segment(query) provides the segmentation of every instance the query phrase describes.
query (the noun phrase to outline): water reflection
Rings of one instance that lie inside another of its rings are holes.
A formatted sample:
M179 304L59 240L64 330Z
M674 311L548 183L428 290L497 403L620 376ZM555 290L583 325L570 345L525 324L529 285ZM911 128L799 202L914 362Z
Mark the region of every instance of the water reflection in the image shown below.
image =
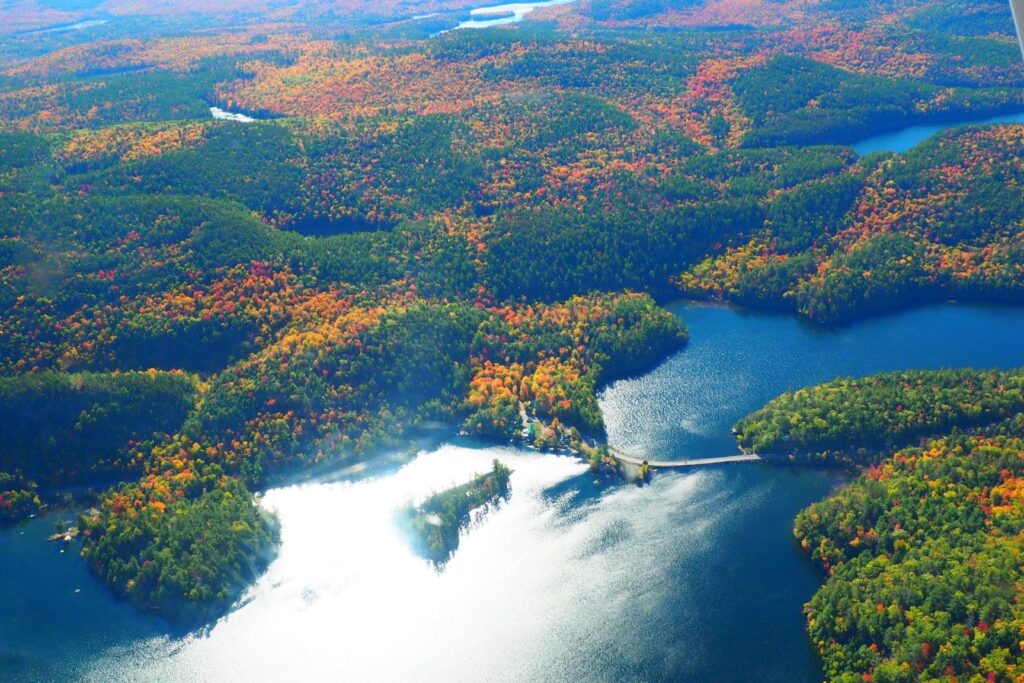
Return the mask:
M86 678L98 681L132 679L151 681L234 680L486 681L735 680L736 664L713 665L712 636L740 625L790 633L798 645L796 658L771 639L776 658L737 658L739 670L791 675L789 680L810 680L816 666L800 636L799 601L786 590L762 590L774 579L773 562L797 559L791 548L777 544L777 534L752 533L745 520L771 503L780 513L760 516L784 532L794 508L823 493L819 474L801 473L800 500L772 500L774 485L757 469L659 475L649 487L598 488L578 459L513 449L446 447L420 456L394 474L356 482L295 486L268 491L263 503L279 513L283 529L281 555L249 595L247 603L206 633L182 640L155 638L109 654ZM459 550L441 574L413 554L392 523L394 509L487 469L495 456L513 468L512 498L464 537ZM722 546L741 543L743 558L760 562L767 572L749 596L741 584L747 571ZM752 614L742 618L728 605L708 605L724 588L741 596ZM789 608L785 619L770 609L781 597ZM815 580L809 564L804 578Z
M248 123L255 122L257 119L244 114L227 111L219 107L214 106L209 108L212 116L216 119L233 121L243 123Z
M674 309L684 317L692 333L688 347L645 375L615 383L599 397L611 443L624 451L654 459L685 459L729 455L738 451L730 430L735 421L782 392L844 376L861 376L884 371L972 366L1009 368L1024 364L1024 349L1018 340L1024 331L1024 310L998 307L936 306L868 320L852 326L832 328L819 326L791 316L756 313L723 307L679 305Z

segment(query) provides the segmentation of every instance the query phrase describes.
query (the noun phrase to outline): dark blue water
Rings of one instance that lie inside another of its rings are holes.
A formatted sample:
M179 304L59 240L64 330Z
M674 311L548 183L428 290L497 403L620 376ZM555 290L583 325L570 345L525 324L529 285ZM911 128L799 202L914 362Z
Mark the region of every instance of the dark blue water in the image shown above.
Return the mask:
M691 332L690 346L641 378L619 382L604 393L601 401L611 442L626 451L654 459L678 459L730 455L737 451L730 430L735 421L785 391L847 375L856 376L911 368L930 369L948 367L1013 367L1024 365L1024 312L1014 308L940 305L872 319L846 327L823 327L793 316L758 313L734 308L680 305L670 308L683 317Z
M1010 368L1024 365L1024 311L1018 309L945 305L920 309L839 328L825 328L798 318L722 307L677 305L673 310L684 317L692 335L689 346L643 377L617 382L604 393L601 401L611 443L628 452L655 459L680 459L728 455L737 451L730 429L738 419L782 392L846 375L857 376L892 370L973 366ZM758 495L758 502L727 518L714 534L714 547L706 556L707 572L679 574L678 582L699 581L698 602L679 612L691 620L705 618L699 641L705 644L704 655L680 671L686 681L745 681L752 680L821 681L819 665L807 642L800 608L822 580L792 543L791 528L795 512L831 491L838 481L823 471L735 465L717 468L712 496L725 491L727 500Z
M422 456L400 471L367 480L284 488L269 492L265 501L281 513L283 540L280 558L251 592L247 604L203 634L179 637L112 597L73 553L42 542L53 523L36 520L0 534L0 680L353 680L692 681L696 682L821 681L819 665L805 634L801 608L822 579L791 541L794 513L842 483L833 472L743 464L685 473L658 473L649 487L597 486L577 461L514 449L446 447ZM756 314L728 308L677 305L692 333L689 347L642 377L618 382L603 392L602 405L614 445L655 458L713 456L736 452L729 430L735 421L782 391L844 375L862 375L885 370L955 366L1008 367L1024 364L1024 310L944 305L840 328L821 328L789 316ZM484 466L498 456L514 468L512 501L467 535L443 575L423 566L388 529L392 506Z
M83 657L98 656L110 647L159 634L164 627L158 620L141 615L128 604L114 598L106 587L91 574L78 556L78 544L47 543L45 539L54 532L56 522L71 515L53 515L46 519L37 518L0 533L0 680L60 681L73 680Z

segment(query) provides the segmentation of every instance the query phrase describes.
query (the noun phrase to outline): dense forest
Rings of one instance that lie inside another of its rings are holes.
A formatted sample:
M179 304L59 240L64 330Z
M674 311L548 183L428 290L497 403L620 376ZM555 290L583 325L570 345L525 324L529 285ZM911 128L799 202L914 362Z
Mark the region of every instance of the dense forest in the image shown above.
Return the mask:
M809 455L830 453L852 455L859 449L881 450L910 444L924 437L942 434L954 428L965 430L986 425L1024 411L1024 371L941 370L886 373L861 379L845 378L783 394L738 423L735 428L740 445L758 452L773 454L790 453Z
M841 380L784 396L748 420L762 437L778 438L775 430L789 424L796 449L830 448L840 439L847 450L884 448L887 453L831 498L803 510L794 522L798 544L827 572L828 579L805 607L811 637L823 659L826 678L830 681L892 683L922 680L1011 681L1018 679L1024 621L1020 608L1024 519L1021 494L1024 477L1024 419L1019 396L1020 374L963 370L883 374L859 380ZM823 424L822 415L833 416L836 426Z
M455 429L502 439L520 436L524 417L542 434L605 437L595 393L604 382L639 371L685 345L688 332L658 302L685 294L795 311L820 322L849 320L898 307L952 298L1019 303L1024 301L1021 234L1024 125L991 126L950 132L906 153L859 156L847 143L900 126L1024 111L1024 71L1002 3L916 0L894 2L684 2L585 0L535 11L523 24L489 31L450 31L470 4L459 0L392 2L262 0L213 8L183 0L165 3L158 17L99 0L88 3L21 3L0 29L0 424L10 438L0 446L0 521L13 522L86 487L100 493L80 522L85 560L101 579L140 607L188 617L224 608L272 557L276 526L254 503L254 492L284 477L356 461ZM874 449L955 425L968 426L1014 406L1014 397L988 409L987 385L948 389L952 408L928 409L929 395L905 388L904 421ZM815 432L817 412L806 406L811 431L767 416L743 429L752 446L769 449L786 437L834 448L852 420L835 433ZM211 106L247 115L251 121L212 118ZM837 415L865 410L869 403L836 404Z
M202 397L178 430L157 441L129 444L124 457L138 466L142 479L109 490L96 512L82 517L85 557L98 574L137 604L189 618L207 615L209 603L222 607L237 595L239 583L254 576L274 539L273 523L249 503L251 490L301 466L307 468L351 462L384 449L407 450L435 424L459 424L482 434L509 436L517 425L520 407L553 422L561 420L600 436L604 429L594 396L598 382L679 347L687 339L676 318L642 295L607 295L573 299L562 305L482 308L467 304L428 302L407 294L366 305L332 294L312 297L264 349L218 373L202 386Z
M891 681L934 680L1014 680L1019 674L1022 620L1020 610L1021 555L1020 456L1024 443L1020 417L980 434L947 436L922 447L896 452L890 461L862 476L840 494L801 513L796 522L797 539L827 570L831 576L806 607L811 636L824 658L826 675L836 681Z
M138 475L141 464L131 454L131 448L149 444L179 429L197 401L198 383L195 377L181 372L149 371L112 374L40 372L23 377L0 377L0 424L5 425L0 450L0 521L21 518L37 510L42 503L36 490L40 485L49 490L72 484L103 484Z
M1020 226L1023 196L1018 165L1024 127L1010 126L958 130L945 133L905 153L861 160L851 171L854 176L807 183L776 197L769 209L764 229L745 242L711 257L684 273L678 281L685 291L697 297L722 298L798 311L819 322L845 321L914 304L946 300L1020 302L1022 249Z

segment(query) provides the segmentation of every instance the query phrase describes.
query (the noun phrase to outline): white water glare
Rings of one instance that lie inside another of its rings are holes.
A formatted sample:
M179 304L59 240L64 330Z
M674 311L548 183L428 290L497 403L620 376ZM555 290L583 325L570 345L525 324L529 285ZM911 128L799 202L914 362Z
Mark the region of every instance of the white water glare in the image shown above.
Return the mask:
M243 123L248 123L255 122L257 119L244 114L231 112L215 106L209 108L212 116L216 119L233 121Z
M354 681L531 681L594 677L592 654L617 650L622 642L623 615L654 615L669 593L686 589L664 580L665 570L683 555L698 555L718 519L754 501L717 499L700 494L715 473L660 477L647 489L619 486L583 505L569 505L572 487L562 494L544 494L554 486L585 474L586 466L575 458L503 448L475 449L448 446L420 456L394 474L356 482L302 485L268 491L262 503L279 514L283 539L278 559L250 592L247 603L214 626L209 633L178 640L155 638L127 651L110 653L88 677L93 680L187 681L349 680ZM511 498L463 535L459 549L441 573L414 555L393 523L398 508L488 469L494 457L513 468ZM670 522L681 515L696 518L684 526Z

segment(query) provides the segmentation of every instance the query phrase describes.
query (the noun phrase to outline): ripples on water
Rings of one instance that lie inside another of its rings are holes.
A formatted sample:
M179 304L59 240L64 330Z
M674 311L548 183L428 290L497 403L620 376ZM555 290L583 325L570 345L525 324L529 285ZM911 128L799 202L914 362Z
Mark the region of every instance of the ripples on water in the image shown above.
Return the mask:
M791 316L765 314L721 307L677 305L674 310L683 316L692 333L689 346L646 375L617 382L599 396L611 444L626 451L657 459L679 459L723 456L737 452L730 430L735 421L785 391L845 376L861 376L884 371L968 366L1009 368L1024 363L1024 346L1019 342L1024 331L1024 310L996 307L936 306L869 320L847 327L825 328Z

